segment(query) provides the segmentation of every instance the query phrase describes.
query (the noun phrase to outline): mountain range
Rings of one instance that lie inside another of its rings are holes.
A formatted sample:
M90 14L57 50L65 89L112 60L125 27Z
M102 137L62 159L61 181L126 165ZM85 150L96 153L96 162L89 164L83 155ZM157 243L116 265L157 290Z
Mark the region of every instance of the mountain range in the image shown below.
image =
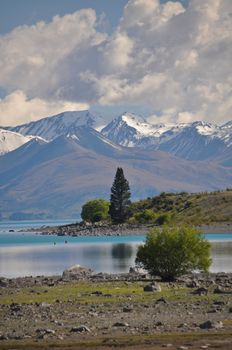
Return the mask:
M130 113L125 113L114 119L100 131L96 129L96 117L88 111L80 112L67 112L15 127L0 128L0 195L0 211L4 217L9 217L10 213L21 212L48 215L55 217L77 217L82 204L87 200L99 197L108 198L117 166L123 167L125 174L130 184L133 199L152 196L162 191L184 191L195 192L199 191L223 189L232 185L232 122L219 126L203 122L176 125L172 124L150 124L143 118Z

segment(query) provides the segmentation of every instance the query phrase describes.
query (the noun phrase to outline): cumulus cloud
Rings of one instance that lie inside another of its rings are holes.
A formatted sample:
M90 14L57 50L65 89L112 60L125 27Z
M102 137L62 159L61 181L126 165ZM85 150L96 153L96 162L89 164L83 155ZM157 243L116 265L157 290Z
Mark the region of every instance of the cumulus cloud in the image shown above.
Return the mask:
M66 101L46 101L42 99L38 98L28 99L24 92L20 90L16 90L5 98L0 100L0 126L7 126L16 124L20 124L36 120L46 116L54 115L68 110L69 111L83 110L88 109L89 106L86 104L77 103Z
M90 9L82 10L62 17L56 16L50 23L40 22L33 26L21 26L0 38L0 86L10 95L0 102L0 115L3 116L3 107L6 103L5 115L12 115L10 104L16 95L23 94L25 110L36 103L35 110L39 111L39 102L47 106L47 111L57 104L57 109L68 105L91 104L118 106L125 105L146 106L154 110L153 119L164 121L188 121L202 119L220 123L232 118L232 87L231 68L232 46L232 0L191 0L185 8L179 1L162 3L158 0L129 0L117 28L110 36L97 30L97 18L94 10ZM23 115L22 109L14 111L15 115ZM32 108L30 112L24 118L29 118ZM33 118L37 117L35 112Z

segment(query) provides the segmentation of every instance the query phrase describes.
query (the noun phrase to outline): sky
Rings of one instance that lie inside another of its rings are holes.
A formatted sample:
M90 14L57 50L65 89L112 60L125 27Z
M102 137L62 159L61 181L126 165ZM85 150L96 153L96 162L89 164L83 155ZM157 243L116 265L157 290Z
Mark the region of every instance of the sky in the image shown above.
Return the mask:
M126 111L144 115L150 122L189 122L200 120L222 124L232 119L232 76L231 72L232 52L232 0L184 0L180 1L140 0L0 0L0 126L21 124L69 110L79 110L88 109L103 116L107 120Z

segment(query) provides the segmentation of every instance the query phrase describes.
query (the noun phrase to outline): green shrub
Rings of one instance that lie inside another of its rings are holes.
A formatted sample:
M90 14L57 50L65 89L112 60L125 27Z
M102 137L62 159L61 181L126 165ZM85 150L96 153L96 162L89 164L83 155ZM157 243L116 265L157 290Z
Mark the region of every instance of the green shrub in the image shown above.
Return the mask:
M81 216L84 221L92 222L97 222L105 220L108 218L109 204L109 202L105 200L101 199L95 199L97 200L93 200L89 201L82 206L82 209Z
M136 263L145 268L153 276L159 276L165 280L172 280L179 276L193 271L194 270L200 270L207 272L211 263L210 252L210 244L201 234L196 228L189 226L171 227L165 226L162 230L155 228L151 230L147 236L146 241L144 245L139 246L136 258Z
M155 223L158 225L162 225L166 224L170 222L170 216L168 214L164 213L165 214L160 214L156 219Z
M157 216L156 215L152 209L146 209L140 212L135 214L134 216L135 222L144 224L149 223L150 223L154 222Z

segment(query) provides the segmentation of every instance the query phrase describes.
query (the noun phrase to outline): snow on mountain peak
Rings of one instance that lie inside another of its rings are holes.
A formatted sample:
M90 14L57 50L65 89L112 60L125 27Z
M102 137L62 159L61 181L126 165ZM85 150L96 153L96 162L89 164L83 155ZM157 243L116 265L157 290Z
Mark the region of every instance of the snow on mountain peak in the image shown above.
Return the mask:
M0 129L0 155L10 152L28 142L35 137L29 136L24 136L18 133L9 131L4 129Z
M64 134L75 134L75 130L81 126L93 127L95 121L95 117L87 110L85 111L78 111L64 112L60 114L50 117L45 118L29 123L15 127L9 128L9 129L20 133L24 135L36 135L48 140L52 140Z

